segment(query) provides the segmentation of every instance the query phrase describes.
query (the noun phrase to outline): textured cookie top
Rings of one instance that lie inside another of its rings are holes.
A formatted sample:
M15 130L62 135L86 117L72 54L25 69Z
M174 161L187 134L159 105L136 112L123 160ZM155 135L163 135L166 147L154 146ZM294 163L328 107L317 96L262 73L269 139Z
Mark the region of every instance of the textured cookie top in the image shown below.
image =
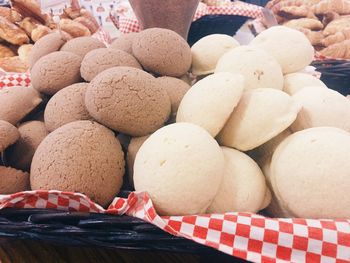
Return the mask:
M114 130L134 136L142 136L153 132L162 126L168 118L171 109L170 100L165 90L161 88L155 78L149 74L139 69L127 67L116 67L107 70L98 75L89 85L85 98L85 104L91 116L98 121L108 127Z
M130 34L125 34L121 36L116 39L111 43L110 48L121 50L122 50L131 54L132 54L132 47L133 43L137 37L138 35L138 33L128 33Z
M0 178L1 176L0 185L0 193L3 194L11 194L23 191L29 190L29 174L25 172L8 167L0 166Z
M155 28L147 29L139 33L139 36L135 40L132 47L134 55L146 70L159 75L179 77L185 74L190 68L192 60L190 47L182 37L173 31L167 29Z
M88 37L81 37L75 38L71 40L66 43L61 47L61 51L64 51L71 52L83 58L86 54L92 50L99 48L105 48L105 44L104 44L95 38L86 36Z
M49 131L52 131L67 123L79 120L87 120L91 119L90 115L86 109L84 100L86 91L88 86L88 83L76 83L61 90L54 95L49 101L45 109L44 117L46 126Z
M81 58L77 55L70 52L61 51L57 51L49 54L39 59L36 63L31 70L31 74L32 82L33 87L40 92L50 95L54 94L60 90L70 85L78 82L81 80L80 73Z
M124 174L124 156L119 142L112 131L95 122L87 121L77 121L65 125L59 128L47 136L39 146L33 158L31 170L31 186L33 190L43 189L47 190L54 189L65 191L71 191L84 193L98 203L104 206L109 204L118 193L122 183L122 178Z
M107 48L101 48L90 51L84 58L81 65L81 75L86 81L90 81L96 76L100 73L107 69L114 67L121 66L132 67L142 69L141 65L138 62L134 57L125 51Z

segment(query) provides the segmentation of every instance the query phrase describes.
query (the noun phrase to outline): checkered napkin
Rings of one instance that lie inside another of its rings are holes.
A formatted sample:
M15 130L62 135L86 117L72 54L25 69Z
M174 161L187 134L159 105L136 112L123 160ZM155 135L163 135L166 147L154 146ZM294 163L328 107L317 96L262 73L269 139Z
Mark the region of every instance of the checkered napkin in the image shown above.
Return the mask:
M263 17L262 8L258 6L237 1L232 3L228 6L208 6L204 3L200 3L198 7L194 17L194 21L206 15L236 15L249 17L254 18L258 18ZM140 31L140 25L133 13L132 15L127 16L125 15L115 16L111 15L112 20L121 33L125 33L138 32Z
M350 220L320 220L298 219L277 219L267 218L260 215L247 213L234 213L203 215L161 217L157 214L147 193L132 192L126 199L116 197L108 209L104 209L82 194L54 191L29 191L10 195L0 196L0 210L6 207L27 208L46 208L68 211L78 211L122 215L124 214L142 219L157 226L170 234L186 238L198 243L214 248L230 255L254 262L350 262Z

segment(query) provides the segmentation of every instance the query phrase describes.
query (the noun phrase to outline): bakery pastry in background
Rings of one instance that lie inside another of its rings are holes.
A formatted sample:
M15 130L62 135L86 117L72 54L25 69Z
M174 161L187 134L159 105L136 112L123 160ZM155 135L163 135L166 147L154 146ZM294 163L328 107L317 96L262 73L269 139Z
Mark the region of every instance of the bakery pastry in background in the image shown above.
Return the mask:
M12 44L19 45L25 44L29 43L30 40L25 32L20 28L10 21L3 17L0 17L0 38L1 38Z
M0 58L11 57L15 56L16 55L14 51L8 47L2 44L0 44Z
M26 44L19 47L18 51L18 55L21 60L22 61L26 64L29 64L29 55L33 47L33 44Z
M90 30L85 26L80 23L77 22L69 19L61 19L61 20L59 23L60 29L66 32L74 38L84 36L90 36L91 34Z
M22 61L19 56L12 56L14 57L10 57L0 58L0 68L7 72L14 72L25 73L28 69L28 64Z
M31 33L31 39L35 42L39 40L39 39L48 34L52 31L49 27L42 25L38 25Z

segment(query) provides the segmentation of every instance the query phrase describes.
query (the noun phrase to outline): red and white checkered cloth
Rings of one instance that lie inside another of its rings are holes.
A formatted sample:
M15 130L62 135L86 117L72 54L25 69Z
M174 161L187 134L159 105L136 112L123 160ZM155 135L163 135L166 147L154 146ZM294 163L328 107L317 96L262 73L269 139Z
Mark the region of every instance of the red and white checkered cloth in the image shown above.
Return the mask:
M204 3L200 3L198 7L194 17L194 21L206 15L236 15L249 17L254 18L258 18L263 17L262 8L258 6L237 1L239 2L234 2L228 6L208 6ZM122 33L140 32L140 25L138 21L134 15L128 16L120 15L119 17L111 16L111 18L116 26L120 31Z
M161 217L156 213L148 194L132 192L127 199L116 198L107 210L94 203L84 195L57 191L30 191L0 197L0 210L6 207L27 208L48 208L69 211L77 211L123 215L124 214L142 219L157 226L171 234L189 239L201 244L212 247L225 253L254 262L350 262L350 220L321 220L299 219L277 219L267 218L260 215L247 213L231 213L206 215Z

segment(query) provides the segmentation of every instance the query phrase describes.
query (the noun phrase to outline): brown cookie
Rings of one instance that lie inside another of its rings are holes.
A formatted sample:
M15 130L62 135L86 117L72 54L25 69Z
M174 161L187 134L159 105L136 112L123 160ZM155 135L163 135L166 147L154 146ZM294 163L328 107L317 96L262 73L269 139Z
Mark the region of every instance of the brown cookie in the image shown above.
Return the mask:
M104 44L95 38L91 37L79 37L71 40L66 43L61 47L61 51L64 51L71 52L83 58L86 54L95 49L101 48L105 48L105 44Z
M132 54L132 45L138 35L138 33L128 33L130 34L126 34L122 35L116 39L111 43L110 48L121 50L122 50L130 54Z
M57 51L49 54L39 59L35 64L31 70L32 86L37 90L42 93L49 95L53 95L60 90L81 80L80 72L81 58L77 55L70 52L61 51Z
M167 29L155 28L151 28L140 32L132 47L133 53L145 70L161 75L179 77L187 73L190 68L192 60L190 47L182 37L173 31Z
M133 136L141 136L149 134L161 127L168 118L171 108L170 100L165 90L161 88L156 79L149 74L139 69L127 67L116 67L107 70L98 75L89 85L85 97L85 104L91 116L99 122L112 129Z
M30 189L29 184L29 174L25 172L8 167L0 166L0 193L3 194L11 194L23 191L25 191Z
M81 64L81 75L86 81L90 81L100 73L105 70L114 67L121 66L132 67L142 69L141 65L138 62L133 56L128 53L124 51L120 50L105 48L100 48L91 51L85 56Z

